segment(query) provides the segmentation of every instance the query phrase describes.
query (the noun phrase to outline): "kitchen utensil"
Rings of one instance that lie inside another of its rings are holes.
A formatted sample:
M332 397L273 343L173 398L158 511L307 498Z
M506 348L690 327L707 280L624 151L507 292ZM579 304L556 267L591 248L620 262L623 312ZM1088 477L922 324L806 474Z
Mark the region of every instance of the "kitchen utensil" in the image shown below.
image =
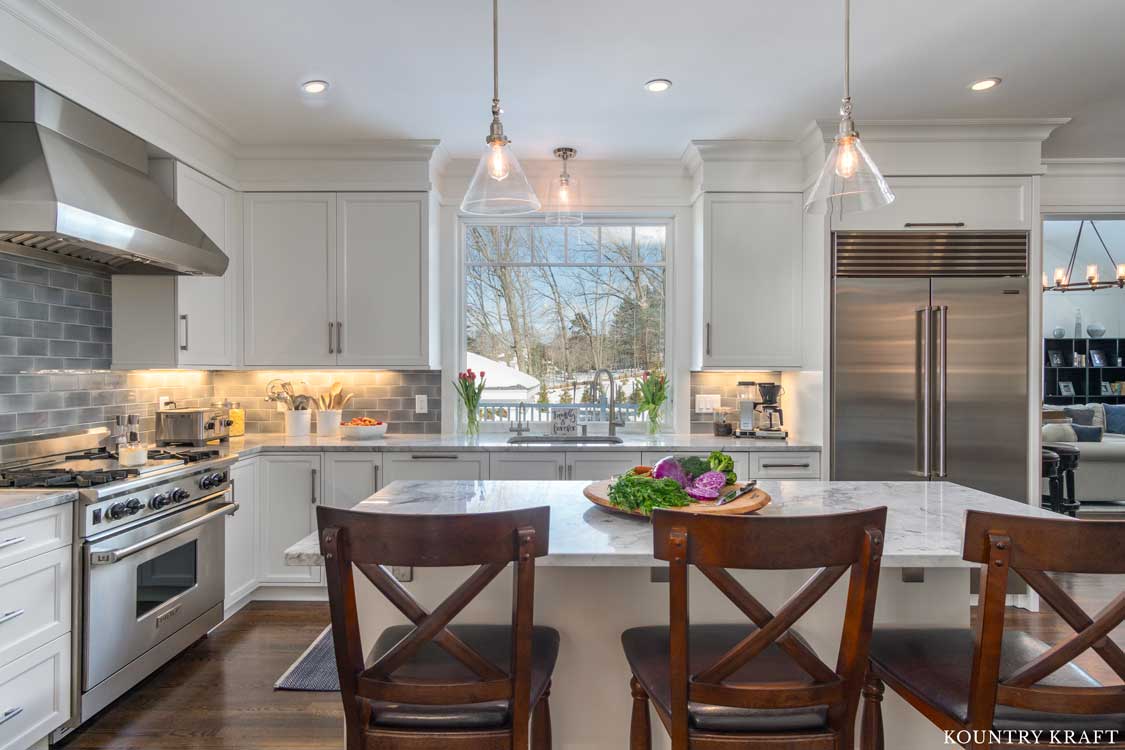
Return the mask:
M330 387L328 395L329 395L329 408L336 408L335 404L342 391L342 383L338 381L334 381Z
M742 487L731 491L721 496L714 504L716 506L721 506L732 502L740 497L753 491L757 484L757 480L751 480L743 485Z
M669 510L693 513L707 513L725 515L739 515L754 512L769 504L771 498L769 494L758 488L754 487L750 492L739 497L735 500L722 504L717 501L701 501ZM588 485L583 491L584 496L593 503L610 511L639 518L648 518L639 511L632 511L620 508L609 501L609 488L615 480L602 480ZM742 488L741 483L727 487L728 493Z

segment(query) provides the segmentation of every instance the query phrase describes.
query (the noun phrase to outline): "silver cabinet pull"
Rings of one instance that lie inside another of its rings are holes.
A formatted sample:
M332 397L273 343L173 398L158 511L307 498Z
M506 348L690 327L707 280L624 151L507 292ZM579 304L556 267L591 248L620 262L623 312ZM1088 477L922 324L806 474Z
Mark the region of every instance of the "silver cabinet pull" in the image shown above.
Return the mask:
M411 460L457 460L459 456L450 454L411 454Z
M568 480L573 479L573 464L571 464L566 466L566 475Z
M0 615L0 624L2 624L13 620L21 616L25 613L25 609L18 609Z
M181 321L183 322L183 342L180 346L180 351L188 351L189 347L189 319L187 314L183 314L179 316Z
M314 468L311 471L311 504L316 505L318 501L317 492L317 488L318 470Z
M908 222L904 223L904 228L961 228L965 226L965 222Z
M334 323L330 320L328 323L328 350L330 354L335 353L333 346L334 327Z
M764 463L760 466L765 469L776 468L796 468L807 469L811 467L810 463L806 462L804 463Z
M229 503L217 509L174 528L157 534L141 542L127 547L106 551L90 551L89 556L89 565L94 566L111 564L115 563L185 532L203 525L223 516L233 514L240 507L235 503Z
M711 323L709 322L705 324L705 354L710 357L711 354Z
M916 375L919 379L921 384L921 412L922 416L921 443L921 461L920 474L925 478L930 478L932 471L932 462L931 433L932 429L931 414L931 366L930 362L931 346L930 332L931 320L931 308L927 306L915 311L920 318L920 337L918 357L918 365L919 369Z
M342 344L342 321L336 321L336 353L343 353Z
M13 537L0 541L0 549L19 544L26 541L26 536L20 536L18 537Z
M377 492L379 489L379 464L373 465L374 484L374 488Z
M943 305L935 310L935 318L936 328L935 339L937 360L936 365L937 387L936 443L937 457L937 465L936 478L943 478L947 477L946 464L946 438L947 374L948 306Z
M4 712L0 717L0 725L1 725L23 713L23 707L14 707L6 710Z
M564 478L564 465L560 465L556 468L558 468L557 475L558 473L558 479L561 480Z

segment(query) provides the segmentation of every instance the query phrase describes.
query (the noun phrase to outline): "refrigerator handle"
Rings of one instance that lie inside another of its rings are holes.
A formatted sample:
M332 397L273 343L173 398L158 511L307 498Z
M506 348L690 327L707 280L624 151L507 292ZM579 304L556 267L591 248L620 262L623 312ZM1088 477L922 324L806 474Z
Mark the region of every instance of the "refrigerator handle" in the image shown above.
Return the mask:
M916 309L915 314L920 328L920 340L918 346L918 355L916 363L918 380L921 384L921 412L922 418L921 441L921 465L918 470L923 478L930 479L932 472L932 456L931 437L932 433L931 396L931 348L930 333L932 308L928 307Z
M947 478L946 440L947 412L947 378L948 360L947 356L948 342L948 306L942 305L935 310L936 341L937 409L936 440L937 462L936 478Z

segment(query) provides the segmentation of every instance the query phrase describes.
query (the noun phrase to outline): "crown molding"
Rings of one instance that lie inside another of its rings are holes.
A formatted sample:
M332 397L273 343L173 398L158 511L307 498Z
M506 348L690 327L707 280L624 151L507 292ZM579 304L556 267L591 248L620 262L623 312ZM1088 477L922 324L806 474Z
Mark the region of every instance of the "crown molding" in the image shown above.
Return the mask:
M1089 157L1079 158L1044 158L1043 163L1046 168L1046 177L1065 176L1100 176L1125 177L1125 157L1111 157L1107 158Z
M234 153L239 160L269 159L312 160L353 159L368 161L420 161L429 162L439 150L440 139L381 139L376 140L346 143L314 144L287 144L239 145Z
M691 140L680 159L693 181L692 201L705 192L800 192L802 180L801 142L790 139L724 139L720 140Z
M908 143L923 142L928 143L984 141L1034 142L1040 143L1048 138L1055 129L1070 122L1070 117L1053 118L977 118L916 120L857 120L857 127L864 142L874 141ZM824 142L835 138L839 125L839 118L815 120L815 126L821 131Z

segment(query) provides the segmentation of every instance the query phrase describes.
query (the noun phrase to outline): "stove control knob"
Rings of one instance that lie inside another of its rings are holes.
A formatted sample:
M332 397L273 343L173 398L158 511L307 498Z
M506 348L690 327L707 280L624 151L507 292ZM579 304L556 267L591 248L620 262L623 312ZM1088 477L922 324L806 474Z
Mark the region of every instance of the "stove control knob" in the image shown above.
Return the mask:
M218 486L225 482L226 478L225 474L221 473L216 473L211 475L212 486Z
M204 428L207 431L213 431L216 426L213 420L205 423Z
M107 515L113 520L118 520L126 516L128 512L125 503L114 503L107 512Z
M178 503L182 502L190 498L190 494L188 491L181 488L176 488L172 493L172 501Z
M214 485L214 479L212 475L207 475L202 477L199 481L199 488L206 490L212 488Z
M233 426L234 422L232 419L225 419L223 423L225 427L229 427Z
M136 514L142 510L143 506L142 502L136 498L131 498L126 504L127 513L131 516Z
M161 493L156 495L150 500L149 505L153 510L158 510L162 509L170 503L170 500L166 494Z

